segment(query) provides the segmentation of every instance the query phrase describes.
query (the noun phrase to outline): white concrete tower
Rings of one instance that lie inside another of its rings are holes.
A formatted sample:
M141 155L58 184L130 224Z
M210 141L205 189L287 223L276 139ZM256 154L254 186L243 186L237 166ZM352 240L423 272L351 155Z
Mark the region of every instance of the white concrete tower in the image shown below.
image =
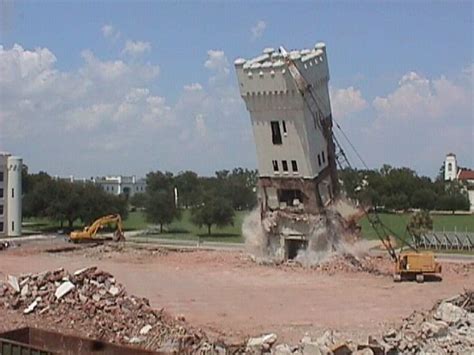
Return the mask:
M251 116L251 121L256 145L261 194L264 211L268 207L272 210L286 206L292 206L294 201L298 204L302 204L308 212L316 212L332 198L336 188L334 144L332 140L332 120L328 86L329 72L325 44L319 43L312 49L295 50L287 53L282 47L278 52L271 48L266 48L261 56L248 60L240 58L234 61L241 95ZM317 115L311 109L290 69L292 63L297 68L318 104Z
M15 156L9 156L7 160L8 177L7 178L7 188L5 192L7 195L7 236L21 236L22 232L22 225L21 227L22 219L22 158Z
M445 162L444 173L444 177L445 181L452 181L456 179L457 177L457 164L456 155L452 153L448 153L446 157Z

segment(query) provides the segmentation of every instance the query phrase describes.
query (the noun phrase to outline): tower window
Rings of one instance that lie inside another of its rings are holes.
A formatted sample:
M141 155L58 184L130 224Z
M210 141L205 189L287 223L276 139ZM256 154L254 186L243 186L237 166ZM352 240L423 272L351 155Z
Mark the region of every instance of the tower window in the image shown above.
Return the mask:
M274 172L278 172L279 171L278 162L277 160L274 160L272 161L273 167Z
M13 220L11 223L11 228L13 232L15 229L15 225Z
M298 172L298 168L296 160L292 160L291 162L292 164L292 168L293 172Z
M0 182L3 182L4 180L4 173L2 170L0 173Z
M283 119L282 124L283 133L286 135L287 133L286 123Z
M325 156L325 152L323 151L322 150L321 157L322 155L322 161L324 165L326 162Z
M318 159L318 165L321 166L321 157L319 153L317 157Z
M451 172L452 170L452 163L448 163L448 171Z
M2 188L0 188L0 198L3 198L4 193L4 189Z
M12 188L11 193L11 198L14 198L14 188Z
M4 222L0 222L0 232L3 232L4 228Z
M284 172L288 172L288 164L286 160L282 160L282 168Z
M282 143L282 138L279 123L278 121L271 121L272 139L273 144L277 145L281 145Z
M4 214L4 206L2 203L0 206L0 216Z

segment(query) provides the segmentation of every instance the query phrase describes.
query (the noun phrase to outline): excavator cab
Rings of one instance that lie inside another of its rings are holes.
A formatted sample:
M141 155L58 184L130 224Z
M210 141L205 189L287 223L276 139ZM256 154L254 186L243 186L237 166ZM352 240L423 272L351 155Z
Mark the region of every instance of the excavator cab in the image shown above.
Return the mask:
M404 252L400 254L398 259L395 264L394 281L398 282L402 280L403 276L409 278L414 277L418 283L424 282L425 275L432 275L441 274L442 268L440 264L436 262L434 254L429 252L425 252L421 253L417 252Z

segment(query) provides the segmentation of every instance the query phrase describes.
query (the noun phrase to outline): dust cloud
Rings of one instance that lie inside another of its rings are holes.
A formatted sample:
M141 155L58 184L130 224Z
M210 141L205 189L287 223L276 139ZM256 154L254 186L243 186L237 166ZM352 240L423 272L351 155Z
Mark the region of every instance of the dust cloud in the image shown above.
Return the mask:
M280 233L284 234L289 231L298 231L307 236L308 243L307 247L298 251L294 261L305 266L310 267L327 262L335 257L348 254L359 257L366 255L369 249L369 245L363 241L358 241L359 237L355 231L351 229L348 221L359 211L348 201L339 201L338 201L327 208L324 213L316 215L310 214L300 214L296 215L282 211L266 213L262 221L261 216L261 211L257 208L245 217L242 227L242 231L247 252L253 256L257 262L268 263L280 263L284 261L285 250L280 241Z

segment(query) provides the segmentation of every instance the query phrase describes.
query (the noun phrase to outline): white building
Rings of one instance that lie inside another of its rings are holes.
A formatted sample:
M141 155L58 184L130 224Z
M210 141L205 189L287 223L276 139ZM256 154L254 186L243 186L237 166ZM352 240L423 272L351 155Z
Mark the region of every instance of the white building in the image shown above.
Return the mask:
M270 48L265 49L263 54L248 60L239 58L234 62L241 95L250 114L256 146L263 208L277 209L284 205L291 206L294 200L303 204L308 212L318 212L333 196L337 188L334 143L332 137L332 118L328 86L329 72L325 44L319 42L314 48L292 51L288 53L283 49L276 51ZM305 87L310 90L304 95L292 71L295 66L303 79ZM307 97L311 95L317 102L317 108L312 110Z
M12 156L7 153L0 153L0 236L21 236L22 232L21 221L22 223L22 160L20 157Z
M98 177L93 180L95 184L99 186L105 191L109 193L117 195L124 194L131 196L137 193L144 193L146 190L146 179L142 178L136 179L135 176L120 176L112 176Z
M474 213L474 170L469 169L465 168L460 168L457 162L456 155L452 153L448 153L445 160L444 177L445 181L457 181L461 182L467 193L470 203L470 211Z

